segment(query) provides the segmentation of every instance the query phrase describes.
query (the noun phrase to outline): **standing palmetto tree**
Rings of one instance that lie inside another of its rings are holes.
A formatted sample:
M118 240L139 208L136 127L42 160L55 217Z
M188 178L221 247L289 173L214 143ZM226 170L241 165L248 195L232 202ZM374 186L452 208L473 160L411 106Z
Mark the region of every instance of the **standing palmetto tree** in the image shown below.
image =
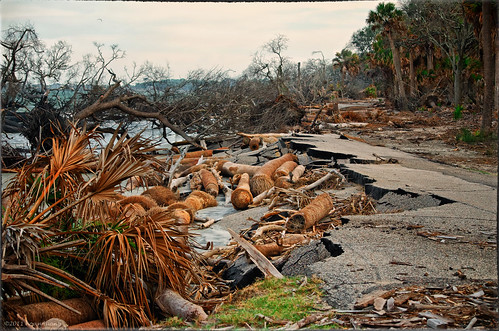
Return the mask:
M343 89L345 83L345 77L347 73L354 74L358 72L359 68L360 61L358 55L354 53L350 50L345 48L340 51L336 53L336 57L333 60L333 66L340 68L341 72L341 84Z
M368 16L367 23L370 24L372 29L375 30L380 29L382 34L388 38L393 58L393 63L395 70L395 84L397 85L398 95L401 103L399 107L403 110L407 109L408 102L406 96L402 77L401 64L399 50L395 45L395 35L401 30L401 26L403 14L401 10L397 9L393 3L381 3L376 7L376 11L370 11Z

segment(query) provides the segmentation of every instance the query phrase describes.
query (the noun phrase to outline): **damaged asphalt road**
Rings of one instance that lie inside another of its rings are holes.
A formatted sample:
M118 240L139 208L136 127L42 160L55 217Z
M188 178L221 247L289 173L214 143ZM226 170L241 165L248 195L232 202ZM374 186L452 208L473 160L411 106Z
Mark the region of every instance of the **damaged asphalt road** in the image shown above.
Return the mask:
M379 203L381 214L348 216L343 219L344 224L325 234L326 239L341 248L342 254L326 255L324 259L312 262L306 259L297 259L293 268L308 276L316 275L324 281L325 300L333 307L339 309L351 309L356 301L365 294L377 289L386 289L414 284L457 285L464 281L476 281L497 280L496 227L497 201L497 177L470 172L431 162L397 150L370 145L334 134L324 135L295 135L281 138L280 146L288 151L296 151L303 160L308 158L309 165L318 165L332 163L352 182L361 187ZM258 219L269 210L265 207L258 207L224 217L218 224L236 231L249 227L252 223L248 218ZM260 162L266 150L259 150L233 156L235 161L249 164ZM347 194L356 187L350 187L337 194Z

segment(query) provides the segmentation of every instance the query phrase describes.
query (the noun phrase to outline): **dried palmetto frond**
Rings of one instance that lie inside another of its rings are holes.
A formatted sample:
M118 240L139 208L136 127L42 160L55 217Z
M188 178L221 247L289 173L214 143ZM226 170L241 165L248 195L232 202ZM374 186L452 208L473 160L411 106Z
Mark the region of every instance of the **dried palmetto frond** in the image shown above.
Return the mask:
M158 213L143 216L124 214L116 221L109 225L109 229L101 231L99 237L89 250L86 258L89 262L88 282L92 284L99 290L118 302L134 306L149 318L153 318L147 290L157 286L158 290L170 288L180 293L184 293L187 286L186 279L186 274L194 272L191 248L181 238L187 236L175 229L175 220L166 213ZM120 314L126 314L122 310Z

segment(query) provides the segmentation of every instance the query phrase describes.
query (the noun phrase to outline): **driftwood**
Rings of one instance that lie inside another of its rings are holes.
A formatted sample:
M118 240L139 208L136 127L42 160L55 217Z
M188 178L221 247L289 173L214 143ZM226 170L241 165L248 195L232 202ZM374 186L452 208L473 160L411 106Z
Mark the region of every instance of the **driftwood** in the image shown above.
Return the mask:
M299 179L304 173L306 168L302 165L299 165L295 168L294 168L291 174L291 181L292 183L296 183Z
M176 191L178 187L182 186L184 184L188 181L189 181L192 176L192 175L189 174L189 175L182 177L176 178L171 181L170 186L169 186L172 191Z
M204 190L211 195L215 197L218 195L219 191L219 187L217 179L215 177L211 171L205 169L201 169L199 172Z
M271 188L263 192L257 196L253 198L253 205L257 205L261 203L266 197L271 195L275 191L275 187L271 187Z
M228 228L226 229L231 235L236 242L247 252L250 258L263 273L267 277L275 277L280 279L285 278L264 255L259 251L250 243L236 233L232 229Z
M223 193L224 191L225 199L225 205L228 205L231 200L232 193L233 191L227 184L223 182L222 178L218 172L215 168L212 168L211 171L213 175L217 181L219 187L222 188Z
M284 219L283 221L277 221L280 223L275 223L262 226L259 227L255 232L252 238L253 239L260 237L264 234L263 233L270 231L281 231L285 230L285 227L281 226L285 224L285 223Z
M233 176L237 174L241 174L246 173L251 177L262 167L258 166L254 166L243 164L239 164L231 162L226 162L224 163L223 163L220 170L221 170L222 174L226 175L227 176Z
M290 232L299 232L307 229L316 224L320 220L326 216L333 209L334 205L334 201L328 193L323 193L315 198L310 204L290 216L287 223L287 227Z
M253 196L251 193L249 182L249 176L246 172L240 176L238 187L233 191L231 198L231 202L235 209L246 209L253 201Z
M338 170L334 169L328 169L328 173L316 181L306 186L301 188L302 191L311 190L316 188L331 178L335 175L341 179L341 182L346 182L346 179L343 174L341 174Z
M173 316L177 316L187 321L197 321L201 322L206 320L208 316L204 311L202 307L191 302L185 299L178 293L170 289L166 289L155 297L155 302L161 310L165 313Z
M280 157L267 162L259 169L251 179L250 183L252 195L256 196L274 186L274 182L272 178L274 171L287 161L297 161L297 157L290 153L288 153Z
M92 320L97 319L97 315L89 301L82 298L75 298L73 299L63 300L62 303L72 309L72 310L62 306L59 304L51 301L47 302L36 303L25 305L18 305L10 306L9 309L23 318L25 317L28 322L32 324L38 325L52 318L59 318L65 321L69 325L78 324Z
M178 176L178 178L186 176L192 173L194 173L200 171L201 169L205 169L208 168L209 165L203 162L204 163L198 164L197 164L188 168L187 169L182 171Z

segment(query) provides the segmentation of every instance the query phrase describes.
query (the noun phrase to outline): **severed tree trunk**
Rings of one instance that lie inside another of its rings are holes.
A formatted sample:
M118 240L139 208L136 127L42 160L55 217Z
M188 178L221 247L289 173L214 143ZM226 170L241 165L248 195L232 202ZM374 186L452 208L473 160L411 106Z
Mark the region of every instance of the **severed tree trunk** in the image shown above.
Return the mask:
M98 319L97 315L89 301L82 298L72 298L74 299L63 300L62 302L80 312L79 314L51 301L47 302L35 303L26 305L4 306L2 310L6 310L9 318L14 318L11 320L17 320L16 315L17 314L23 318L26 317L26 319L29 323L38 325L52 318L58 318L64 321L69 325L79 324L88 321Z
M231 162L224 162L221 167L220 170L224 175L229 176L233 176L237 174L240 174L247 173L250 177L254 175L260 168L260 166L253 166L244 164L240 164Z
M237 188L232 192L231 199L232 204L235 209L246 209L253 201L253 196L251 193L249 182L249 174L245 173L241 175Z
M185 299L178 293L170 289L166 289L156 296L155 301L161 310L165 313L173 316L177 316L187 321L205 321L208 317L201 306L195 304Z
M253 246L265 256L268 257L280 255L284 249L293 245L301 243L308 240L308 238L301 234L286 234L286 235L281 242L275 242L266 244L256 245Z
M295 169L298 164L294 161L286 161L280 166L275 171L272 176L273 180L275 180L280 177L285 176L289 176L289 174Z
M492 125L492 114L494 106L494 85L495 71L494 54L493 40L492 36L494 31L493 26L493 9L494 7L492 1L482 1L482 17L483 17L481 34L483 53L484 92L484 102L482 112L481 132L486 135L490 133Z
M252 137L249 142L249 146L250 150L254 151L259 149L260 148L260 144L262 140L262 138L260 137Z
M328 193L323 193L315 198L311 203L297 212L291 215L287 223L287 227L290 232L298 232L306 230L314 225L323 218L327 216L329 212L333 209L334 201Z
M214 176L212 172L206 169L202 169L199 171L201 178L202 184L206 192L215 197L218 195L219 191L219 187L217 179Z
M274 185L274 181L272 180L272 176L276 169L280 166L287 161L297 161L297 157L290 153L288 153L280 157L267 162L259 169L251 179L250 184L252 195L256 196L265 191L269 189Z
M295 168L294 168L291 174L291 181L292 183L296 183L299 179L304 173L306 169L305 166L301 165L299 165Z

